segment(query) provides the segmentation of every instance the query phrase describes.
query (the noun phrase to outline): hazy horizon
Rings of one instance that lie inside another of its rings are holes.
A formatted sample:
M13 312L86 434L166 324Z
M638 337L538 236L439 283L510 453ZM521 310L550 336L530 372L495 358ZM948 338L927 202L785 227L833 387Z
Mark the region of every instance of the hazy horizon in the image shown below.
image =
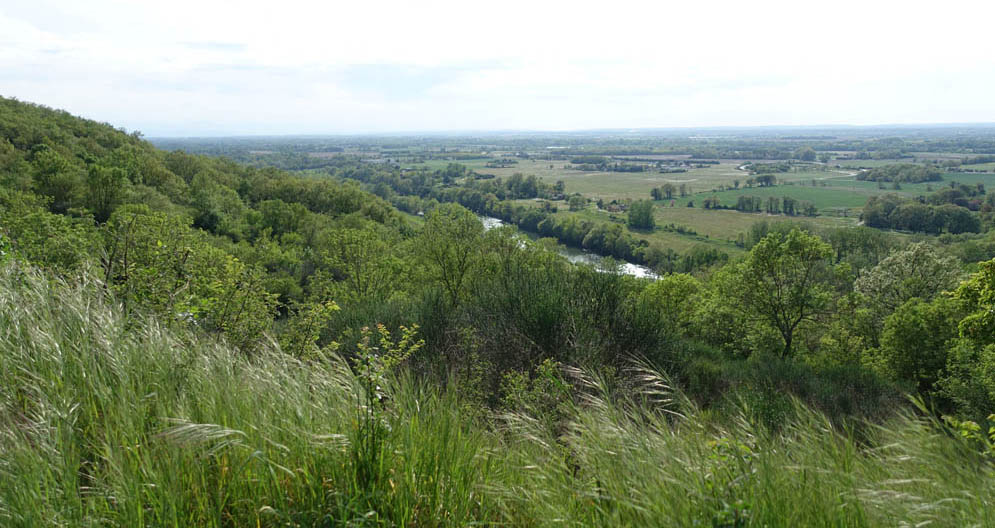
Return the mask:
M632 127L576 129L500 129L408 130L365 132L320 133L248 134L180 135L150 135L142 133L143 137L150 139L203 139L216 138L235 139L284 138L391 137L431 136L448 137L518 135L533 136L554 136L558 135L573 136L603 134L620 135L626 133L638 136L645 133L674 134L681 132L694 132L781 131L785 132L796 131L866 131L870 132L896 130L975 129L991 129L995 133L995 122L960 123L917 123L895 124L889 123L858 125L841 124L829 125L816 124L812 125L687 126L677 127Z
M492 10L449 0L414 4L394 2L333 5L298 1L228 4L185 0L165 4L99 0L86 3L40 0L0 4L0 95L38 103L156 137L308 136L449 133L577 132L594 130L878 126L977 126L995 123L995 99L989 96L995 80L995 60L988 37L995 7L986 2L954 1L941 9L900 3L843 1L821 12L781 0L645 6L638 2L620 2L602 10L565 2L508 2Z

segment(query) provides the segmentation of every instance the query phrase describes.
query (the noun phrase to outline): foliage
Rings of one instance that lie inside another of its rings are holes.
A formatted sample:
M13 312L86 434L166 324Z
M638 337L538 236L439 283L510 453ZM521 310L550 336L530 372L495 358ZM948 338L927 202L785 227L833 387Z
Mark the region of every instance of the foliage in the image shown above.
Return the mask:
M655 226L655 221L653 215L653 201L641 200L631 204L628 211L628 226L640 229L653 229Z
M402 289L400 280L403 270L403 263L397 258L388 238L368 227L364 229L345 228L329 232L321 241L321 246L329 248L323 252L319 261L322 270L328 270L338 281L328 285L322 292L325 296L339 299L343 302L357 302L361 300L383 301Z
M357 482L361 489L376 489L390 477L383 464L384 449L390 429L388 407L391 396L389 375L398 366L424 345L424 341L416 340L417 327L407 328L401 327L402 336L395 344L390 333L383 325L377 325L375 338L368 326L361 329L362 337L357 346L355 365L356 377L362 389L362 398L357 401L357 426L352 443L352 457L356 470Z
M188 320L222 332L231 342L250 351L271 324L276 298L261 288L263 277L261 270L247 265L207 243L200 234L190 228L187 220L138 208L121 208L110 218L106 233L105 254L102 260L105 275L111 288L127 306L157 314L164 322Z
M641 315L650 317L649 324L658 328L669 335L682 334L689 332L696 308L695 298L701 293L703 286L700 281L690 275L677 273L667 275L643 289L636 301L636 312Z
M899 307L885 320L879 352L873 353L867 361L876 363L876 367L884 374L894 379L914 383L915 389L921 393L930 392L935 384L944 374L950 340L956 337L956 325L959 318L957 304L948 298L939 297L930 303L915 297Z
M49 212L45 206L46 200L22 191L0 189L0 235L4 236L11 250L34 264L45 267L62 274L67 274L84 267L90 262L97 236L91 222Z
M962 283L955 292L955 298L966 304L969 313L958 325L961 336L975 341L981 344L990 344L995 342L995 259L979 264L979 271Z
M820 239L797 229L793 229L786 234L772 233L763 238L723 281L720 287L727 300L751 319L767 322L779 332L783 342L781 356L791 356L794 333L801 323L812 320L829 309L832 297L827 286L830 270L828 260L832 253L831 247Z
M937 234L947 231L952 234L971 232L975 233L981 230L980 219L968 209L951 204L935 206L914 201L907 201L893 193L869 198L861 214L861 220L869 227L898 229L910 231Z
M960 436L976 445L981 454L989 460L995 459L995 414L991 414L987 416L987 421L989 425L986 431L976 422L969 420L959 420L955 417L949 416L943 416L946 423Z
M551 429L516 407L492 418L499 428L457 411L459 402L442 387L386 377L390 392L374 468L354 456L358 431L356 401L363 401L363 385L339 359L307 363L267 350L250 360L196 334L162 328L150 321L135 325L103 300L96 283L70 285L10 266L0 271L0 320L9 331L0 336L0 365L6 377L0 388L0 521L11 527L61 524L78 526L385 525L467 526L477 523L524 525L692 525L697 521L714 524L887 526L897 519L943 526L991 523L992 473L974 427L961 425L968 438L944 434L948 426L907 412L858 434L791 400L777 407L786 419L777 433L763 425L759 398L745 398L721 414L697 408L659 374L638 369L638 384L624 391L603 375L577 370L572 374L584 404L555 404L566 427Z
M866 296L870 304L877 307L879 313L889 313L895 311L899 306L913 298L918 298L928 301L941 292L951 289L955 285L960 274L956 259L939 253L936 248L924 242L917 242L893 253L858 278L854 284L854 290Z
M326 358L338 349L338 344L333 342L321 347L317 345L321 331L340 308L334 301L328 301L321 303L313 303L297 307L295 315L287 321L288 328L280 335L280 346L283 351L300 359L311 360Z
M464 294L469 276L479 260L483 231L483 227L479 220L469 211L455 204L443 204L429 214L418 243L419 250L432 267L435 279L441 284L448 296L450 304L453 308L457 307Z
M567 419L570 409L572 388L560 373L562 365L550 359L546 359L537 365L532 373L510 371L503 376L501 386L503 408L513 412L526 413L542 424L543 430L554 435L561 431Z
M952 296L962 304L964 316L957 324L958 338L950 350L947 368L948 376L940 382L943 394L955 402L959 411L968 416L977 417L986 415L995 405L995 314L995 259L981 264L979 271L963 282Z
M917 183L942 180L942 172L937 168L932 166L916 164L894 164L873 168L867 171L858 172L856 176L857 180L862 180L882 182L888 182Z
M970 430L995 408L995 323L991 317L995 263L984 263L958 286L959 270L989 256L990 237L951 232L979 229L987 197L979 177L919 199L882 195L865 210L865 228L843 218L743 224L743 214L633 204L623 195L570 213L557 206L566 186L521 173L486 177L456 160L490 160L480 152L405 151L429 159L428 168L402 169L401 151L366 138L320 140L338 155L318 161L294 148L248 158L252 165L194 154L158 151L135 135L39 107L0 99L0 327L0 524L125 525L695 525L867 525L902 520L957 525L984 519L991 501L986 470L983 440L949 433ZM736 159L786 159L795 151L837 152L866 150L864 157L898 156L910 143L789 138L685 144L680 161L661 157L652 142L610 147L567 138L568 149L518 151L519 169L596 154L610 170L726 170L702 156L738 153ZM790 196L822 200L808 187L788 192L802 164L754 164L750 208L796 216L808 206ZM557 242L656 267L660 280L624 276L614 259L595 267L573 265L557 254ZM637 236L626 226L625 209L679 222ZM873 219L928 232L951 231L935 239L877 231ZM694 193L685 182L655 188L654 198ZM391 163L367 163L350 152L384 149ZM920 391L930 404L914 411L900 392ZM485 231L475 211L514 225ZM694 199L708 208L724 208L717 191ZM995 148L979 139L957 139L956 148ZM953 415L953 427L909 412ZM304 170L292 173L263 165L269 162ZM750 251L730 264L727 252ZM575 193L575 206L596 201ZM528 233L551 237L534 243Z

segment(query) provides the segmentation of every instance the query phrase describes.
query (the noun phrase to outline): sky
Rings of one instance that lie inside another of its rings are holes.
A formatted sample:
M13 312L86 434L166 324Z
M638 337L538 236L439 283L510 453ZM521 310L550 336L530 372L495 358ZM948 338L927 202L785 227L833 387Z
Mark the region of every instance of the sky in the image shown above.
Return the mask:
M382 1L373 0L281 1L0 0L0 95L54 107L151 136L267 135L510 130L572 130L617 128L871 124L995 123L995 1L969 0L937 2L861 0L647 1Z

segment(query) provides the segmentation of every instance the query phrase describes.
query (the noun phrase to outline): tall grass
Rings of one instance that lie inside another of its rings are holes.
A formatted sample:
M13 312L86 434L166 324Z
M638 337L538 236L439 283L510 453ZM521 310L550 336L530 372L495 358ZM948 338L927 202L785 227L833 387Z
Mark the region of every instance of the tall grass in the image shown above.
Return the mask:
M154 321L129 322L102 299L99 286L86 282L73 286L51 281L36 273L8 267L0 272L0 521L0 526L207 526L375 524L463 524L490 514L474 490L488 465L475 462L486 436L478 429L460 421L447 396L407 383L395 407L407 416L387 416L397 424L378 458L377 479L360 479L367 461L354 453L363 393L345 364L334 359L305 364L273 351L248 361L214 340L188 332L165 329Z
M776 431L756 422L748 403L721 415L698 409L648 368L630 377L646 384L640 391L619 390L610 379L574 371L578 389L575 401L562 407L555 428L539 409L520 408L502 416L468 412L456 394L399 374L383 417L386 433L373 454L358 449L366 400L349 367L336 357L306 364L271 350L248 360L206 335L128 318L102 296L100 285L84 278L70 285L18 266L5 266L0 277L0 526L465 526L475 524L527 526L893 526L897 525L984 526L995 524L995 480L991 466L970 443L945 432L935 421L906 414L874 427L859 439L797 403Z

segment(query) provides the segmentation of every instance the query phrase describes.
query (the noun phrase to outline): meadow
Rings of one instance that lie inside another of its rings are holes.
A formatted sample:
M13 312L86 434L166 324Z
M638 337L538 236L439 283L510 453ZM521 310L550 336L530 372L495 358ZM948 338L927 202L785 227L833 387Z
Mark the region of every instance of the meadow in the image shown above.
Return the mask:
M711 247L732 254L740 254L743 250L734 244L738 234L746 229L752 221L760 219L759 215L754 215L750 219L740 218L738 226L734 226L735 222L726 222L724 218L710 216L711 211L697 211L691 208L692 214L667 214L661 207L654 210L657 226L653 231L641 230L633 231L637 237L648 241L652 245L682 253L699 246ZM577 215L581 218L597 222L611 221L616 223L625 224L626 214L615 214L596 210L592 207L578 212L567 212L565 206L556 216ZM668 230L664 227L670 223L693 227L697 234L684 234Z
M462 160L457 162L477 172L507 178L516 173L538 176L548 183L563 180L567 193L580 193L589 198L609 201L615 199L647 199L652 189L667 183L678 185L685 182L693 192L705 190L721 184L731 185L734 179L745 180L748 176L746 172L738 170L736 163L725 163L692 169L685 173L662 173L651 171L630 173L624 172L583 171L575 169L570 163L560 160L522 159L516 164L501 168L486 167L488 160ZM429 160L421 163L401 165L405 167L425 167L433 170L445 168L448 164L458 161Z
M902 158L898 159L878 159L858 160L854 159L846 160L832 160L830 165L838 165L844 168L873 168L880 167L892 164L903 163L909 163L913 162L913 158Z
M710 192L697 195L699 201L709 196L715 196L723 206L735 207L739 196L754 196L765 200L769 197L781 198L790 197L800 201L810 201L815 204L821 215L841 215L840 209L857 209L856 215L859 216L859 209L863 207L870 196L891 192L912 196L919 194L903 185L902 190L878 189L876 182L862 182L850 179L825 180L825 186L801 183L768 187L741 188L732 190ZM909 188L915 187L909 184Z
M995 172L995 162L988 163L967 165L962 166L966 169L979 170L990 172Z
M955 182L970 185L974 185L979 183L983 184L987 188L995 189L995 173L968 173L960 172L956 173L945 173L943 182L935 182L932 188L937 189L951 182Z
M658 206L654 210L657 226L671 223L689 226L702 235L706 235L713 239L734 240L738 234L747 230L752 223L765 219L772 220L790 220L807 223L819 228L847 227L857 225L857 218L851 216L846 218L842 217L821 216L815 217L790 217L782 215L768 215L764 213L748 213L731 210L706 210L699 207L690 208L677 205L669 208L669 202L657 202Z

